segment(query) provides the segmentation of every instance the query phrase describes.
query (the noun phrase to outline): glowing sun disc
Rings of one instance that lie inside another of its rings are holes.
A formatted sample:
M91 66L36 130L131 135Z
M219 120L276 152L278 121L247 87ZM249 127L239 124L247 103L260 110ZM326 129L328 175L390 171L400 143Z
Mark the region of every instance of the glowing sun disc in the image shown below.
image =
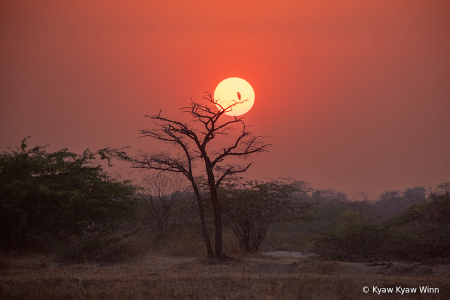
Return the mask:
M248 112L252 107L254 103L255 98L255 94L253 89L251 85L245 80L240 78L232 77L234 78L228 78L220 82L216 88L214 94L214 98L224 109L232 104L237 102L241 102L230 108L225 114L231 116L239 116L244 114ZM219 105L216 104L217 108L221 109Z

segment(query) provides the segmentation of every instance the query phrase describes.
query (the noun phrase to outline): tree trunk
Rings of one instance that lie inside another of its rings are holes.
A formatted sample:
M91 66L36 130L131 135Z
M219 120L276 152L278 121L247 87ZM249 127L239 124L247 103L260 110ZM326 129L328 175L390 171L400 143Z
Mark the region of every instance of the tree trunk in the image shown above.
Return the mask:
M207 167L208 183L210 188L210 192L211 200L213 206L214 212L215 238L215 256L218 260L222 258L222 218L221 207L218 198L217 190L214 175L211 169L207 163Z
M198 188L194 181L193 180L191 181L197 201L199 210L199 214L201 223L201 227L204 240L206 245L208 257L211 258L215 257L214 256L214 255L209 237L207 232L205 219L204 214L203 206Z
M215 199L211 194L211 198L213 202L214 208L214 214L215 234L215 255L218 260L222 257L222 228L221 209L220 204L218 201L217 193L216 192Z

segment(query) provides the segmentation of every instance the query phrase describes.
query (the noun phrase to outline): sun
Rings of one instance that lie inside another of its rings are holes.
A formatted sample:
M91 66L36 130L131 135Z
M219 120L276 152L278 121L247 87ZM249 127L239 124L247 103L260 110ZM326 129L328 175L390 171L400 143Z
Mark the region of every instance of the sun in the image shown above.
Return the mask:
M221 105L224 109L235 103L239 103L234 106L228 109L224 114L231 116L239 116L244 114L248 112L252 107L254 103L255 98L255 94L253 89L251 85L245 80L240 78L232 77L233 78L228 78L220 82L216 88L214 94L214 98L217 102L216 106L219 110Z

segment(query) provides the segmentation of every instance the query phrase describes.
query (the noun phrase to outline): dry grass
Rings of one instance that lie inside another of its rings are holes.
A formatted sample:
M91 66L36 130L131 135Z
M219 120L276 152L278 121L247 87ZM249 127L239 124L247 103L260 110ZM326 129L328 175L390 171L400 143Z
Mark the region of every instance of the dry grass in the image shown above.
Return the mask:
M258 255L250 256L242 256L240 261L221 263L212 263L204 257L172 256L161 256L147 253L144 257L121 263L111 264L100 263L68 264L58 262L55 257L41 256L25 256L9 259L1 264L6 267L0 268L0 299L7 299L311 299L377 299L385 297L372 294L363 294L362 286L392 287L391 286L415 287L422 285L440 288L440 294L416 294L412 296L388 295L389 299L450 299L450 266L437 266L433 267L401 264L371 267L361 264L330 262L311 259L279 258L269 258Z
M312 258L293 258L269 257L258 254L240 254L240 250L233 235L224 232L224 252L240 259L221 263L212 262L206 258L202 239L193 229L181 228L159 236L151 235L145 232L122 241L117 245L121 250L118 260L80 263L69 263L56 256L31 253L24 255L0 256L0 299L173 299L306 299L310 300L329 299L343 300L356 299L377 299L385 297L371 293L365 294L361 291L364 286L393 287L397 286L414 287L421 285L440 288L440 294L416 294L411 296L389 295L389 299L450 299L450 266L429 266L414 264L393 264L376 266L328 261L322 261ZM106 257L110 256L109 249L105 249Z

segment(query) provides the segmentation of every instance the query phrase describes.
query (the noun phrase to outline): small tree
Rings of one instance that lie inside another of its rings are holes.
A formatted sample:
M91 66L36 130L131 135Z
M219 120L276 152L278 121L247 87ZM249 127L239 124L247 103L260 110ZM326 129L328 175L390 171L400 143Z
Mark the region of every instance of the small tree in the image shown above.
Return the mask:
M380 195L376 203L376 208L380 214L390 217L400 212L401 211L402 203L403 200L401 191L397 190L392 190L394 191L387 191Z
M155 219L158 225L161 230L167 227L172 209L173 205L179 200L183 188L182 187L181 178L175 174L169 175L160 172L154 175L148 176L143 179L143 188L140 194L148 210Z
M290 183L282 180L275 180L268 182L251 181L239 186L236 184L229 184L225 187L221 188L221 202L223 207L224 223L227 227L231 229L238 239L242 251L250 253L257 252L266 235L269 226L276 221L288 220L292 220L300 218L305 218L307 213L310 208L309 204L299 202L297 198L308 191L301 182L294 182Z
M26 137L18 148L9 152L3 152L0 156L0 246L6 248L20 248L33 238L38 238L45 235L58 239L73 235L81 236L87 233L112 230L121 222L131 218L135 208L135 202L131 197L137 188L128 181L120 182L110 177L107 173L103 171L102 166L93 164L96 156L109 161L114 157L126 159L126 154L120 149L105 148L94 153L87 149L81 156L65 149L50 153L45 150L45 146L36 146L29 150Z
M159 113L152 116L145 116L154 120L155 126L152 130L140 130L141 136L148 137L168 143L174 147L174 152L159 152L148 154L143 152L133 161L133 167L159 170L169 172L182 173L189 181L197 200L202 232L209 257L215 257L219 259L222 257L222 211L217 192L218 187L226 180L232 176L246 171L252 163L241 165L229 161L229 159L239 157L244 158L250 155L266 151L270 144L264 144L260 136L254 136L247 128L242 117L226 117L225 113L231 111L233 107L247 100L235 101L228 106L222 106L214 99L210 93L206 93L205 99L207 103L200 103L191 101L190 106L181 108L182 112L191 116L194 121L190 124L166 118ZM200 191L202 186L207 187L214 213L215 243L215 252L213 252L210 240L207 232L203 206L203 200ZM230 139L223 138L223 143L229 144L214 150L212 141L220 137L229 137ZM240 132L230 141L234 126L240 126ZM195 168L195 163L200 159L203 166L200 170ZM201 180L202 176L206 178L206 182Z

